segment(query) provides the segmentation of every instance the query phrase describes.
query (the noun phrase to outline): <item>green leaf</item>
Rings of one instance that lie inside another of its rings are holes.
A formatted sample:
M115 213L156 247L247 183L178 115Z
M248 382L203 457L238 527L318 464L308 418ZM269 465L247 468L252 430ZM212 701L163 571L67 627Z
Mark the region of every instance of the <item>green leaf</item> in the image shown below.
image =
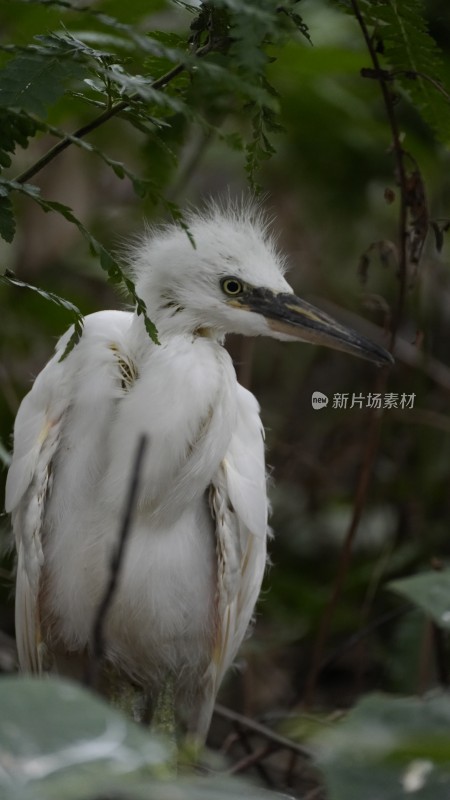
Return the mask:
M84 318L76 318L73 324L73 332L70 337L62 354L59 359L59 361L63 361L79 342L81 338L83 332Z
M312 41L310 35L308 26L300 14L285 4L280 4L277 9L278 13L285 14L290 21L301 35L312 45ZM293 5L296 5L296 0L294 0Z
M268 84L259 79L255 80L245 79L247 78L234 74L230 69L217 63L198 60L195 63L195 68L198 74L204 75L208 80L216 85L218 91L224 92L224 89L251 100L270 109L274 112L279 112L279 103L275 93L272 91L268 91ZM192 61L188 62L194 66Z
M168 748L160 741L86 690L75 684L55 679L4 677L0 683L0 706L2 710L2 724L0 728L0 749L2 765L0 772L0 796L6 800L65 800L124 792L139 780L161 774L170 755Z
M58 56L46 56L36 53L29 53L12 58L0 73L0 106L21 109L45 118L48 109L64 94L66 84L70 79L84 77L85 71L81 64L74 61L64 60Z
M80 340L83 330L84 319L82 313L76 306L66 299L61 297L55 293L35 286L20 280L9 269L2 275L0 275L0 282L9 285L30 290L36 293L42 297L67 311L69 311L73 318L73 332L60 359L62 361L71 351Z
M98 71L109 81L116 86L121 97L123 95L133 99L137 97L146 102L168 109L174 113L189 113L189 111L183 102L164 91L156 90L152 85L153 81L142 75L132 75L126 72L120 64L114 64Z
M268 132L280 132L280 126L272 109L265 105L260 106L256 105L256 111L253 115L252 120L252 140L247 144L246 151L246 162L245 167L249 182L252 190L258 193L260 188L256 181L256 174L262 162L269 159L276 151L268 137Z
M98 157L108 166L112 169L115 175L120 179L127 177L131 182L136 195L142 198L149 196L156 202L161 199L160 189L154 181L150 179L139 177L125 166L125 164L109 157L104 151L81 138L65 132L51 125L43 124L42 129L47 131L61 139L68 139L73 145ZM173 159L175 155L166 147L165 152L170 153Z
M45 35L38 35L34 38L39 44L41 48L35 48L36 52L43 55L55 55L73 59L79 56L97 61L101 64L113 57L109 50L95 48L82 41L72 32L67 31L65 32L52 33Z
M147 309L144 301L137 295L134 284L129 277L124 277L124 283L135 304L136 311L138 315L142 315L144 319L144 322L147 332L154 343L159 345L160 343L158 338L157 329L153 322L149 318L147 314Z
M431 571L389 582L388 588L406 598L432 618L440 627L450 631L450 568L442 571Z
M190 229L188 224L185 219L182 211L178 205L174 201L169 201L163 198L163 204L166 209L170 214L174 222L178 224L186 234L193 248L196 249L196 245L194 237Z
M360 6L367 24L374 27L376 36L380 38L383 44L383 57L392 70L394 75L423 117L439 138L448 143L450 139L450 108L449 97L443 88L445 84L442 55L436 43L429 32L425 14L423 0L409 0L403 3L398 0L385 0L375 3L370 0L360 0Z
M27 147L29 138L35 135L39 125L23 112L17 112L11 109L2 109L1 114L0 137L0 166L7 167L12 163L8 153L14 153L17 144L23 148Z
M327 731L316 738L318 749L318 763L325 777L329 800L405 800L406 796L417 800L447 800L450 795L450 761L449 757L450 737L450 695L443 693L436 693L422 699L414 698L394 698L381 694L368 695L354 708L342 722L336 724L333 730Z
M54 303L60 307L63 308L82 320L83 316L79 308L66 299L52 292L35 286L25 282L17 278L12 271L8 270L2 275L0 275L0 281L8 285L28 289L37 293L42 297Z
M122 283L128 290L136 306L137 313L144 316L146 329L154 343L159 344L155 325L148 317L144 301L137 295L133 281L124 273L116 259L109 252L85 227L69 207L56 201L51 201L41 197L39 188L30 184L23 184L16 181L6 181L0 177L0 194L14 190L19 192L34 200L45 212L54 211L76 226L89 245L91 252L99 257L100 265L113 283ZM70 349L72 349L75 342L70 341ZM77 337L77 328L75 328L73 336ZM66 350L63 355L63 359L70 350Z
M243 797L250 800L290 800L284 795L276 794L228 776L182 776L175 781L172 777L173 748L171 744L158 738L145 727L137 725L97 696L77 684L54 677L37 678L9 676L0 681L0 705L2 712L0 731L0 795L3 800L82 800L106 798L129 800L167 800L172 797L181 800L236 800Z

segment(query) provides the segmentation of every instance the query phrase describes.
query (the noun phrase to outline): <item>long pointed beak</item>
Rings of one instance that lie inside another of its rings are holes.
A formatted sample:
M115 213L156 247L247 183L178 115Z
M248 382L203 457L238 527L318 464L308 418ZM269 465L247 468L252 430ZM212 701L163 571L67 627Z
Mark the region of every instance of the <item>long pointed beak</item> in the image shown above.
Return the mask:
M319 309L290 293L276 293L264 288L253 288L229 301L230 305L261 315L266 319L269 328L268 333L279 334L284 338L292 338L342 351L368 360L380 366L392 365L395 361L389 352L377 344L372 342L353 330L345 327Z

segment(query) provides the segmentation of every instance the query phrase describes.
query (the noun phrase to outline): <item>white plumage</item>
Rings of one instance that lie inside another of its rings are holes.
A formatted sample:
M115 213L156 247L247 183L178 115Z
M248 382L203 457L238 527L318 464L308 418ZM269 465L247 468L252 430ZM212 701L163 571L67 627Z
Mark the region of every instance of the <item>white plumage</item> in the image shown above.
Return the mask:
M170 225L147 237L129 257L137 289L158 329L160 346L151 343L141 317L131 312L105 311L87 316L81 341L64 360L60 360L71 330L60 340L53 358L42 371L19 409L14 430L14 454L7 481L6 506L12 515L17 547L16 629L20 666L27 671L57 670L77 674L88 654L94 615L104 591L137 438L146 432L149 444L141 477L141 490L117 592L106 621L106 659L119 681L132 680L155 700L168 675L176 680L178 705L189 725L202 737L206 734L217 690L244 637L258 596L266 562L267 512L263 435L256 399L237 383L232 361L222 345L226 332L323 342L385 364L390 358L383 350L342 327L294 296L283 275L283 263L260 215L251 209L221 211L215 206L203 215L192 215L189 222L195 242L194 249L181 229Z

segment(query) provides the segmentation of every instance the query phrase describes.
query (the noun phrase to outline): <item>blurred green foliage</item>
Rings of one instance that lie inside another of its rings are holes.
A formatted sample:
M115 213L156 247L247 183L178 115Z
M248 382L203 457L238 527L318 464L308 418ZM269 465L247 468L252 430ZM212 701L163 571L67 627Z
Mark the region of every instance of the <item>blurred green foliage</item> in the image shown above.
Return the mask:
M250 800L283 800L284 795L264 791L231 777L196 777L186 774L175 781L173 770L173 749L170 743L146 731L82 687L57 678L47 679L7 677L0 682L0 701L2 708L2 724L0 728L0 793L3 800L76 800L80 798L120 798L124 800L168 800L171 796L184 800L229 800L244 796Z
M450 786L450 761L448 755L448 727L450 711L450 702L447 694L439 693L421 699L409 698L393 699L384 695L376 694L364 698L342 723L318 738L320 755L319 759L326 774L330 800L343 800L351 795L359 800L375 800L388 797L392 800L400 800L410 793L421 800L444 800L448 797Z

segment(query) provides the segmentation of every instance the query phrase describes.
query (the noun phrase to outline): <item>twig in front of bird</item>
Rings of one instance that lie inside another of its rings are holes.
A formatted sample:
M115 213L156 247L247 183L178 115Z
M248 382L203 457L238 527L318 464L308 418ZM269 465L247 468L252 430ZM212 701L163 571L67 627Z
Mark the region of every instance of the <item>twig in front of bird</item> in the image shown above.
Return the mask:
M131 530L131 526L137 500L141 472L148 441L147 435L141 434L137 444L122 515L117 544L112 554L108 581L103 596L95 614L92 629L90 657L84 683L89 687L96 688L105 650L105 626L108 613L111 607L118 587L121 569L124 561L127 541Z

